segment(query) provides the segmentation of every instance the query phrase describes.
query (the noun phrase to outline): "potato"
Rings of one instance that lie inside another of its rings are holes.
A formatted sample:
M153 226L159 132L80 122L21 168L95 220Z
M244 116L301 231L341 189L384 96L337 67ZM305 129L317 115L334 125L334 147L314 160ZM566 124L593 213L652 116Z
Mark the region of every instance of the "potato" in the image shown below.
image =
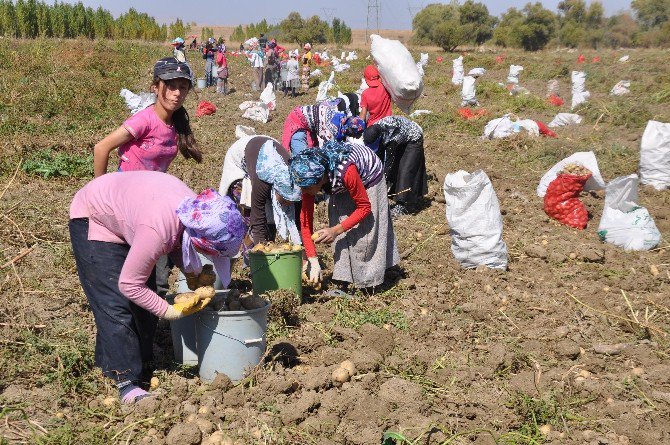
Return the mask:
M346 369L349 373L350 376L354 376L356 374L356 370L355 365L351 360L344 360L340 365L340 367Z
M216 275L211 264L203 265L203 269L201 273L198 277L198 282L199 286L197 287L213 286L216 280Z
M312 240L316 240L318 237L319 236L318 233L314 233L311 237Z
M240 300L232 300L228 305L230 311L238 311L242 310L242 306L241 305Z
M158 378L156 377L152 377L150 381L150 389L152 390L156 389L160 386L160 382Z
M198 288L199 286L199 280L197 276L192 274L186 274L186 279L187 285L190 290L194 290Z
M262 298L258 296L252 296L243 297L239 299L239 301L243 308L247 310L257 309L265 307L266 301Z
M302 246L298 244L296 244L292 246L292 251L300 251L302 250Z
M186 304L193 300L196 296L195 292L185 292L187 293L182 293L175 296L174 301L175 304Z
M262 243L260 243L256 245L250 250L253 252L263 252L265 248L264 244Z
M351 377L348 370L341 367L339 367L332 371L332 379L334 385L339 387L344 383L349 381Z
M211 299L215 296L216 292L214 288L210 286L203 286L205 287L200 287L196 289L195 293L199 300Z

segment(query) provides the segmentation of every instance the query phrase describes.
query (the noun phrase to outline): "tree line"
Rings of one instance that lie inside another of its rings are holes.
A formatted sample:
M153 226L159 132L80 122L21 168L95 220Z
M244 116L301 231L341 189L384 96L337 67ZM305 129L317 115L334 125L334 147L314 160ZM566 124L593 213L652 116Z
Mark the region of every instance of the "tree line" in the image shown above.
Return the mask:
M50 37L61 38L75 38L79 37L96 38L137 39L153 41L164 41L167 37L167 26L158 24L154 18L145 13L141 13L132 8L115 19L109 11L99 7L95 9L85 6L80 2L74 4L55 1L53 5L34 0L0 0L0 35L5 37L24 38Z
M414 42L418 44L433 44L453 52L458 46L490 43L504 47L521 48L532 51L542 49L548 46L597 48L606 47L670 47L670 0L632 0L631 5L632 13L623 11L606 18L602 2L592 1L588 6L584 0L563 0L559 2L556 12L544 8L540 2L528 3L522 8L510 8L498 18L489 14L488 8L482 3L468 0L461 4L456 0L446 4L430 4L416 14L413 20Z
M325 43L344 44L350 44L352 40L352 31L340 18L334 18L330 24L316 16L308 18L302 18L298 12L292 12L277 25L269 25L265 19L257 23L244 26L240 25L235 28L229 40L236 42L242 42L253 37L258 37L262 32L267 37L273 37L283 42L294 43L313 43L321 44Z

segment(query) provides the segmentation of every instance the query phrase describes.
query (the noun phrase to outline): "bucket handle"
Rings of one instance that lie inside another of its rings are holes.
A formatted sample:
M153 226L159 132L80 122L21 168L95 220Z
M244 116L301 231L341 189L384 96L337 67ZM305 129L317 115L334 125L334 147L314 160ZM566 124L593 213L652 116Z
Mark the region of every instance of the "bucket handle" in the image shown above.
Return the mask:
M252 269L250 272L251 276L255 275L253 274L255 273L270 267L273 263L279 260L279 254L274 254L274 256L270 262L269 261L267 265L263 265L254 271ZM265 255L268 256L270 255Z
M262 343L263 339L264 338L257 338L241 340L236 338L219 332L211 328L204 323L200 320L199 319L200 324L212 332L218 335L222 336L240 343L246 346L259 343Z

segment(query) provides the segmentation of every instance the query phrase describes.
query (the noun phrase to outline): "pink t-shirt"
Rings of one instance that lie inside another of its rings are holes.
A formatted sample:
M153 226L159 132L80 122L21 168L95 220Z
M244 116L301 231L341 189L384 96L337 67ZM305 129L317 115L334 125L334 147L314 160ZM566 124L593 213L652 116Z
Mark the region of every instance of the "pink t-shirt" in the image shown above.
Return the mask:
M120 174L105 174L91 181L76 193L70 207L70 218L89 218L88 240L130 245L130 249L120 274L118 285L121 292L134 303L161 317L167 309L167 302L147 287L146 283L160 257L181 248L180 240L184 227L177 216L176 211L182 200L187 197L194 198L197 194L176 177L161 172L143 171Z
M173 126L165 124L157 115L152 105L136 113L124 122L123 126L133 136L132 140L119 147L118 152L120 160L119 169L125 172L129 171L146 170L166 172L170 164L178 154L177 143L177 133Z

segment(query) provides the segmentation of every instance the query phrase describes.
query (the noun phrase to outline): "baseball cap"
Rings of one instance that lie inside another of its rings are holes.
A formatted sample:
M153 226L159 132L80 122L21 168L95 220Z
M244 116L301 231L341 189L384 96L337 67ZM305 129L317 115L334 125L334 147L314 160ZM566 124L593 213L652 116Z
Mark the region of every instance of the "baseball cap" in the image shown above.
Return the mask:
M186 79L192 82L192 75L190 67L185 63L180 62L173 57L168 57L159 60L155 63L153 72L155 77L157 77L163 80L168 80L180 78Z
M364 77L366 82L369 87L376 87L380 85L379 73L376 67L372 65L368 65L364 70Z
M174 39L171 44L173 45L177 45L185 43L184 39L180 37L178 37Z

